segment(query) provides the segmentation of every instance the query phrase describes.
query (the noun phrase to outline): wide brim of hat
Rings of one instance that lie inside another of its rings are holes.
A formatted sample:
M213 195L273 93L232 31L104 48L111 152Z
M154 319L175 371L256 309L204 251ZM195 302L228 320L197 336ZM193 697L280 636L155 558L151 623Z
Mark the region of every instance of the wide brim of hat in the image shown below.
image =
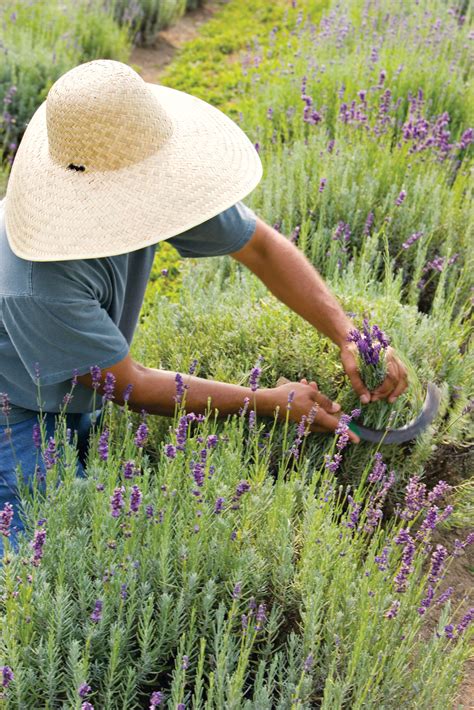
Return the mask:
M15 157L8 183L5 200L5 226L10 247L17 256L31 261L55 261L106 257L137 250L179 234L211 218L241 200L255 188L262 176L262 165L256 149L238 125L218 109L192 95L156 84L148 84L174 124L172 135L159 150L146 159L118 170L82 172L73 171L53 161L49 153L46 120L46 101L38 108L28 125ZM131 134L130 143L132 152L134 138Z

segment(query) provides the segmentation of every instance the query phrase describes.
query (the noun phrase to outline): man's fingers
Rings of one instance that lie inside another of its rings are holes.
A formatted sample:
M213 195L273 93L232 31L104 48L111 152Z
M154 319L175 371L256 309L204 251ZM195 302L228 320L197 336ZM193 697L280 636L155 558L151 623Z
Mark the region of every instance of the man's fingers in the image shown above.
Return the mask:
M344 369L350 380L354 390L360 398L361 403L366 404L370 401L370 393L361 378L357 367L355 358L350 351L350 357L345 357L343 360Z
M406 373L403 373L401 378L395 388L390 395L388 399L389 403L393 403L399 396L405 392L408 387L408 381Z
M371 400L373 402L386 398L393 393L399 381L398 373L398 369L395 363L389 361L387 368L387 374L382 384L373 392Z
M319 392L316 392L314 398L314 400L326 411L330 413L334 413L339 412L341 408L339 404L334 402L329 398L325 395Z

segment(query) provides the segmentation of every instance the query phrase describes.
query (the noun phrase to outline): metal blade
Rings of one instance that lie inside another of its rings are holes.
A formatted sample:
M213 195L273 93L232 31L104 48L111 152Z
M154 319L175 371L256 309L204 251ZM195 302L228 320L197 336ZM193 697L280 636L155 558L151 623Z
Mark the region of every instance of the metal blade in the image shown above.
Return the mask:
M402 427L395 429L378 430L363 426L356 421L351 423L349 426L353 432L357 434L360 438L373 443L394 444L400 444L411 440L415 438L425 430L433 421L439 410L441 399L441 390L433 383L428 383L426 397L421 412L413 421Z
M434 420L439 410L441 401L441 390L433 383L428 383L426 397L420 414L411 422L404 426L397 429L393 429L379 430L366 427L356 421L350 423L349 428L362 439L372 443L395 444L403 443L411 440L415 438L425 430ZM280 377L277 382L277 386L290 382L286 377Z

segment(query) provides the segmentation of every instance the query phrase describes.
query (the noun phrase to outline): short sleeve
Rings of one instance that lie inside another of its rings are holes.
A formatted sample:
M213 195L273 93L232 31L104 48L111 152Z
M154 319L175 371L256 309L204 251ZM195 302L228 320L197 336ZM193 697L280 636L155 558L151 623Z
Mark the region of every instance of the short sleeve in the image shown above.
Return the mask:
M35 379L35 364L38 363L41 384L55 384L71 378L75 369L79 374L86 374L93 364L103 368L120 362L128 353L129 346L124 336L99 302L93 299L57 302L42 298L22 295L23 296L8 296L3 299L3 324L18 355L31 378Z
M256 214L242 202L239 202L210 219L178 235L167 240L179 253L183 257L204 257L225 255L238 251L249 241L255 232L256 224Z

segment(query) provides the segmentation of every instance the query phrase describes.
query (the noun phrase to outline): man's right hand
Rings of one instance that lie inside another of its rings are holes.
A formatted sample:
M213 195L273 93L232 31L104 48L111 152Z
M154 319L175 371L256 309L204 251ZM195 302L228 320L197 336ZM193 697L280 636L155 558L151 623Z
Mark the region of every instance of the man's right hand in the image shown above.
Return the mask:
M332 401L319 391L317 384L313 381L309 383L305 378L298 382L290 382L265 391L272 401L273 409L279 408L278 418L283 421L286 417L289 399L291 399L290 393L294 392L289 411L289 419L297 423L301 421L303 415L313 417L313 422L310 427L311 432L334 432L339 423L339 419L342 413L340 405ZM359 443L359 437L349 430L348 435L353 443Z

